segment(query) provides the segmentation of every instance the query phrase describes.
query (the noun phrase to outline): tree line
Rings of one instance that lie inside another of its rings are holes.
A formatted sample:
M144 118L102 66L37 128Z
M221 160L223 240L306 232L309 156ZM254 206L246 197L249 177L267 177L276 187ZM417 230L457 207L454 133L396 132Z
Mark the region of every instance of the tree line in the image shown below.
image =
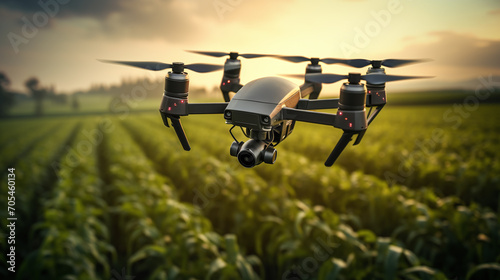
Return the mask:
M13 106L25 99L31 99L34 104L34 115L39 116L43 115L45 110L45 101L49 100L54 104L65 106L71 106L74 110L78 110L80 106L79 98L86 95L113 96L118 96L140 90L144 98L160 98L163 91L164 83L163 79L153 80L147 78L129 79L122 80L121 83L109 85L101 84L93 84L88 89L76 91L69 93L56 93L55 87L43 85L37 77L30 77L24 83L26 91L25 93L16 92L10 88L11 81L5 72L0 71L0 118L8 115ZM203 87L197 86L191 86L190 91L190 97L202 97L219 95L220 91L216 87L208 90Z
M37 77L29 77L24 83L28 95L14 91L10 88L11 84L11 80L5 72L0 71L0 117L6 116L14 105L21 100L31 98L34 102L34 113L37 117L43 115L44 111L44 100L50 100L54 103L64 105L68 104L68 94L56 94L54 86L43 86ZM78 102L75 98L73 106Z

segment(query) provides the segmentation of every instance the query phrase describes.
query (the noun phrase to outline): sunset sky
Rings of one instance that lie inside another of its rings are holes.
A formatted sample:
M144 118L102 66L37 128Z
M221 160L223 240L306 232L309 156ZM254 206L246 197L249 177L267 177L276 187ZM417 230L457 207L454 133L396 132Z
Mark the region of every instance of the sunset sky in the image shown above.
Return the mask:
M384 59L389 58L430 58L433 62L386 70L391 74L436 76L433 80L397 82L388 86L396 90L411 90L467 86L473 87L478 77L491 75L500 82L500 0L422 0L418 1L404 0L343 0L339 1L325 0L308 1L290 0L140 0L134 1L102 0L43 0L39 1L1 0L0 5L0 69L10 77L13 89L24 90L23 82L31 76L38 76L43 85L55 85L58 92L69 92L99 83L119 83L123 78L140 77L161 78L166 72L152 72L123 66L100 63L97 59L159 61L169 63L174 61L222 64L226 58L214 58L183 52L186 50L230 51L323 57ZM242 77L243 84L260 77L289 73L303 73L307 63L294 64L270 58L243 60ZM209 74L190 73L192 84L210 88L220 82L222 71ZM323 65L323 73L365 72L366 70L333 65ZM338 92L339 84L326 86L328 92Z

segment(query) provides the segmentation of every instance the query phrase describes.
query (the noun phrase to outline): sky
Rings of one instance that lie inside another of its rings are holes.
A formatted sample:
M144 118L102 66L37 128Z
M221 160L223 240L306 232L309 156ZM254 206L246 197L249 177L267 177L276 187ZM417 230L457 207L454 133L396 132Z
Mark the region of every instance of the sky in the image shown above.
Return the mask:
M116 84L124 79L144 77L161 79L167 72L153 72L119 65L105 64L96 59L158 61L168 63L174 62L223 64L226 58L213 58L185 52L185 50L196 50L295 55L314 57L383 59L390 58L426 58L434 61L386 70L387 74L435 76L433 79L398 82L387 86L393 90L407 91L441 88L474 87L482 76L500 82L500 0L422 0L418 1L404 0L273 0L136 0L132 1L102 0L0 0L0 70L8 75L15 90L24 91L24 81L32 76L38 77L43 85L54 85L58 92L69 92L87 89L93 84ZM242 59L241 79L243 84L259 77L303 73L307 63L295 64L270 58ZM219 84L223 72L205 74L190 73L192 85L210 88ZM336 65L323 65L323 73L367 72L365 70ZM323 87L328 92L338 92L340 83ZM301 80L292 80L300 85Z

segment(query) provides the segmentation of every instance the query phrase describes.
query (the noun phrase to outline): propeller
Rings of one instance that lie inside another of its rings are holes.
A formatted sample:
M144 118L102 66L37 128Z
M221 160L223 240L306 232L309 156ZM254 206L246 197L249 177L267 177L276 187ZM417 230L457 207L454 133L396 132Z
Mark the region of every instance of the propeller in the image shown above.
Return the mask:
M264 57L273 57L277 55L261 54L254 54L250 53L244 54L240 54L237 52L217 52L205 51L201 51L185 50L188 52L205 55L215 57L221 57L228 56L232 59L236 59L239 57L247 58L248 59Z
M341 80L348 79L350 83L355 84L359 84L360 80L364 80L371 84L383 84L387 82L402 80L414 79L421 78L433 78L429 76L404 76L381 74L372 74L362 75L358 73L349 73L348 75L330 74L315 73L313 74L305 74L305 80L309 82L320 83L333 83L337 82ZM304 74L291 74L283 76L300 79L304 78Z
M341 64L358 68L361 68L370 65L374 68L379 68L382 66L384 66L392 68L399 67L411 64L432 61L429 59L393 59L377 60L355 59L331 59L336 61L334 63Z
M105 63L109 63L120 64L139 68L148 70L157 71L163 70L171 67L174 73L182 73L186 69L201 73L206 73L215 71L223 69L222 65L205 64L201 63L189 64L184 64L180 62L175 62L172 64L168 64L160 62L144 61L125 61L103 60L98 60Z
M331 64L340 63L341 60L333 58L321 58L323 59L317 58L310 58L302 56L290 56L278 55L274 55L273 57L291 62L295 63L306 62L308 61L312 63L310 64L316 65L320 62L322 62L326 64Z

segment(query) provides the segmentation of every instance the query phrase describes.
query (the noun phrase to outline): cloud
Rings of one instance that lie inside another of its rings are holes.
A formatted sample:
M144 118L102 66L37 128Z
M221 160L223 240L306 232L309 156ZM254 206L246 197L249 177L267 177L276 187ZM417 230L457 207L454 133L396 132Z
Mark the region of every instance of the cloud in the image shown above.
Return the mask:
M414 64L410 66L387 70L389 74L434 76L434 79L419 80L391 84L391 88L404 91L420 89L447 88L474 88L478 83L477 77L481 76L486 77L492 76L496 77L500 76L500 40L481 38L475 35L469 34L459 33L451 31L436 31L412 38L404 37L405 45L400 51L384 54L383 57L406 58L428 58L434 60L430 62Z
M209 27L200 23L200 21L207 20L207 15L202 12L192 3L187 3L190 1L176 1L150 0L155 3L152 5L138 5L127 1L121 6L121 10L116 12L110 13L107 17L103 18L99 21L103 34L115 37L121 37L141 39L154 38L164 39L167 41L178 42L196 40L197 36L205 33Z
M203 34L203 27L197 23L206 16L197 4L199 0L182 1L178 0L153 0L127 1L109 0L105 1L97 0L71 0L66 4L59 5L57 0L42 0L43 3L51 3L51 5L46 4L50 11L56 11L52 15L50 27L54 26L53 22L63 21L67 23L77 19L89 19L94 21L97 29L93 31L96 36L103 36L113 38L160 38L168 40L187 40L194 34ZM19 0L8 0L0 2L0 10L6 10L18 15L16 22L20 28L23 24L20 19L24 17L30 19L38 12L49 13L37 1ZM9 20L2 18L2 26Z
M67 22L77 19L88 19L95 22L93 32L95 36L109 37L111 39L124 38L147 39L162 39L174 43L199 41L203 36L207 36L222 26L232 24L243 24L250 25L255 24L258 15L258 22L262 22L271 17L275 17L277 12L281 11L291 0L266 1L262 0L215 0L211 1L197 0L142 0L130 1L108 0L65 0L69 3L59 5L56 13L52 19L48 28L53 27L53 22L63 21ZM37 0L3 0L0 4L0 10L5 10L19 15L17 21L18 28L22 27L21 16L31 18L33 14L45 11ZM40 2L56 4L62 0L42 0ZM7 19L1 18L2 25L6 24Z
M39 1L27 0L3 0L0 5L10 10L17 11L24 13L34 13L38 11L42 11L43 9L39 2L43 2L46 6L50 6L49 3L54 4L61 8L58 16L62 17L83 16L87 16L99 18L105 17L114 12L121 11L122 9L122 1L116 0L108 0L104 1L98 0L87 0L83 1L77 0L71 0L66 4L61 4L56 0L43 0Z
M434 39L429 43L423 43L412 46L405 47L406 54L410 52L418 56L427 57L435 59L437 63L447 66L465 68L479 68L500 71L500 41L496 40L479 38L473 35L456 33L451 31L436 31L428 34Z

